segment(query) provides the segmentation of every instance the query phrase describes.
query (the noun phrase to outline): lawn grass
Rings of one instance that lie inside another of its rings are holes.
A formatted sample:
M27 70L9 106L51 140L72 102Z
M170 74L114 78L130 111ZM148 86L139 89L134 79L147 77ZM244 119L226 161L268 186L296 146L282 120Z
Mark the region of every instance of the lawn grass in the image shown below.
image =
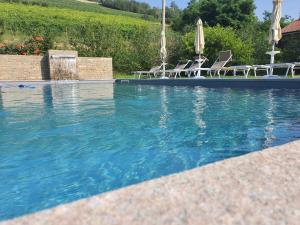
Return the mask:
M115 79L135 79L136 77L134 75L126 74L114 74L113 77Z

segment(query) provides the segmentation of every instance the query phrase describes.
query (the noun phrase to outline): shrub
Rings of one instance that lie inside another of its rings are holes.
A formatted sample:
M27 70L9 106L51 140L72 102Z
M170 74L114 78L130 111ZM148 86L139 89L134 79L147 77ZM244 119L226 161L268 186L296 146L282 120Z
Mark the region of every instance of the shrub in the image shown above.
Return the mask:
M300 35L299 33L295 33L293 34L285 35L281 41L280 45L281 45L282 50L282 54L280 54L276 57L279 58L280 55L280 57L282 62L299 62L300 60L300 47L299 45Z
M206 44L204 52L205 56L210 59L210 64L213 64L214 60L217 58L219 51L226 50L231 50L233 54L233 60L232 64L252 64L252 59L253 49L251 43L243 42L238 36L232 28L225 28L218 26L214 27L209 27L205 28L205 38ZM195 32L190 32L185 35L183 39L184 46L185 50L185 53L188 58L192 58L195 54L194 45L195 36Z

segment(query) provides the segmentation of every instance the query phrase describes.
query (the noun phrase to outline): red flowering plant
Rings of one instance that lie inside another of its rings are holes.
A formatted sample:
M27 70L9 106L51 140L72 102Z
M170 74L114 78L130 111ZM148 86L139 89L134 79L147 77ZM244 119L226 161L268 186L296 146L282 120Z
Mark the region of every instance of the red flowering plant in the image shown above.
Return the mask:
M46 39L44 37L40 36L35 36L37 37L33 37L33 40L37 42L42 42Z
M41 50L37 48L38 49L35 49L33 54L36 55L41 55Z
M21 44L13 45L14 44L6 45L0 43L0 54L7 54L26 55L42 55L46 53L46 51L52 47L52 45L49 39L41 36L35 36L26 41Z
M14 49L16 54L21 55L28 55L28 46L27 46L24 44L18 44L14 47L16 48Z
M51 48L51 44L48 38L47 38L40 36L36 36L25 42L26 47L27 45L28 53L31 55L40 55L45 54L47 50Z

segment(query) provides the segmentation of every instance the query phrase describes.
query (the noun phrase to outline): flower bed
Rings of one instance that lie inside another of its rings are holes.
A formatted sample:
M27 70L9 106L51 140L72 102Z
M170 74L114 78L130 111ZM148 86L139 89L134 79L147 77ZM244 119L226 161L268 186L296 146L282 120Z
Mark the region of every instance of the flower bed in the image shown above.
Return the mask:
M47 50L51 48L51 46L52 46L50 42L47 38L40 36L36 36L29 39L22 43L16 44L8 44L0 43L0 54L22 55L41 55L45 54Z

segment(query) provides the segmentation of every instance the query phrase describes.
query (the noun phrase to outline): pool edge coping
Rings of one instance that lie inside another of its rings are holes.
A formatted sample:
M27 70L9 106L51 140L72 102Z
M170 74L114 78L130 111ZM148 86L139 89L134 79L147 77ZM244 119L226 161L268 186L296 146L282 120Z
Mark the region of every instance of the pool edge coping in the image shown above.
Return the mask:
M198 86L206 88L264 88L271 89L269 88L284 89L300 89L300 78L289 78L267 79L262 79L264 78L256 79L227 78L225 79L219 78L214 78L210 79L116 79L116 84L128 85L151 85L174 86L185 86L196 87Z
M0 80L0 88L2 84L14 84L12 85L21 84L33 84L37 85L54 84L108 84L114 84L116 80L114 79L110 80L69 80L63 81L45 80L22 80L18 81L12 80Z

